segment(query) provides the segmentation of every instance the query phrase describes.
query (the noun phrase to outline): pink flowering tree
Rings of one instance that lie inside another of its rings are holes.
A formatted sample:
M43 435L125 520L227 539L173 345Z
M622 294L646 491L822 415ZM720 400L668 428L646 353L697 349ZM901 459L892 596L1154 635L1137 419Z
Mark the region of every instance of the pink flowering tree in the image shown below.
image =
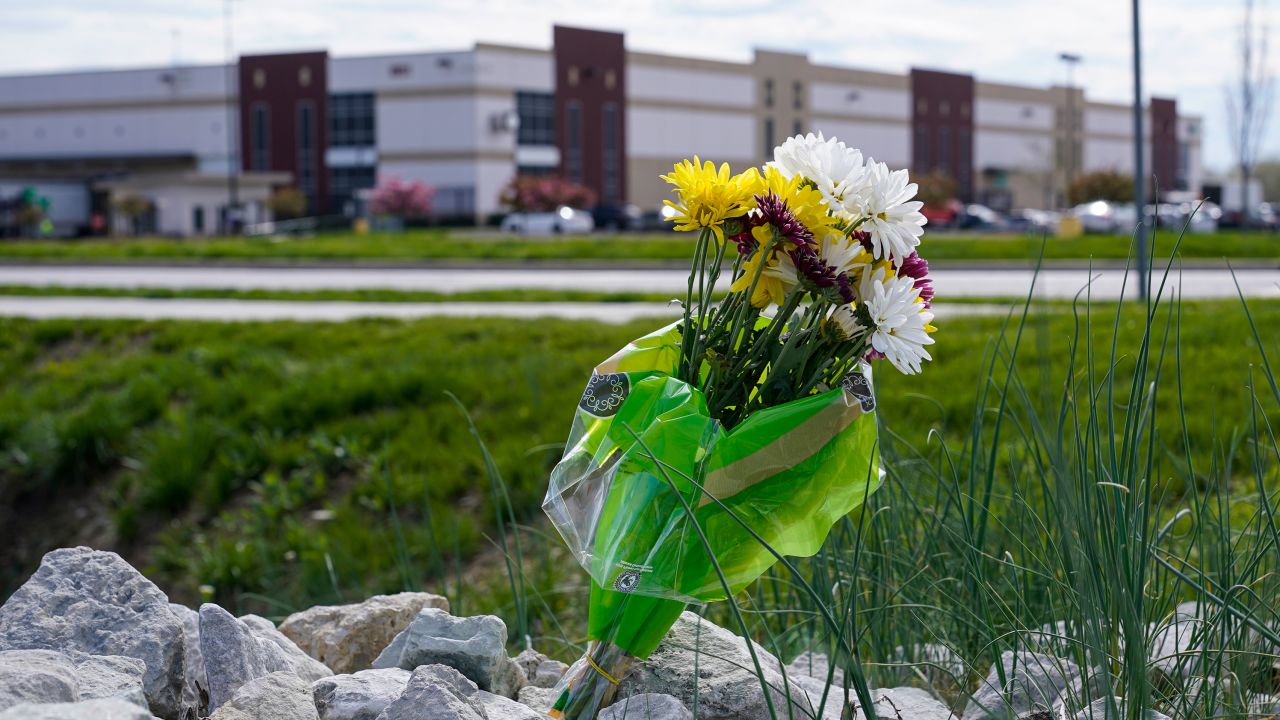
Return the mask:
M430 213L435 192L435 188L421 181L404 181L397 177L390 177L380 183L374 190L371 200L371 210L376 215L393 217L401 220L424 217Z
M557 176L516 176L503 190L499 201L516 212L550 212L563 205L581 209L593 207L596 200L595 193L589 188Z

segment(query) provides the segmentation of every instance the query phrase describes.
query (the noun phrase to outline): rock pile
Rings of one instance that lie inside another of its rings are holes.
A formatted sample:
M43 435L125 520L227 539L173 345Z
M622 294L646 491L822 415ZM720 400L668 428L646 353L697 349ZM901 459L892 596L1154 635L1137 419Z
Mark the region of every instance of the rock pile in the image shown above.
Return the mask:
M507 628L499 617L453 617L444 598L422 592L377 596L358 604L312 608L288 617L280 626L254 614L239 617L212 603L194 609L169 603L164 593L114 553L74 547L48 553L37 572L0 608L0 720L530 720L544 719L567 665L529 649L511 659L506 652ZM681 616L657 651L622 678L617 703L601 712L601 720L763 720L771 715L813 718L866 717L854 693L844 691L844 672L821 654L806 653L785 666L763 648L688 612ZM971 696L962 718L1103 718L1107 702L1077 703L1075 699L1101 695L1076 665L1046 652L1006 652ZM924 689L904 687L871 691L876 716L905 720L948 720L961 717ZM1174 660L1154 666L1169 677L1185 677L1194 670L1180 663L1192 635L1176 623L1160 630L1158 648ZM901 652L901 659L927 657L934 668L950 669L960 660L944 648L929 646ZM1180 609L1174 619L1195 617L1195 606Z

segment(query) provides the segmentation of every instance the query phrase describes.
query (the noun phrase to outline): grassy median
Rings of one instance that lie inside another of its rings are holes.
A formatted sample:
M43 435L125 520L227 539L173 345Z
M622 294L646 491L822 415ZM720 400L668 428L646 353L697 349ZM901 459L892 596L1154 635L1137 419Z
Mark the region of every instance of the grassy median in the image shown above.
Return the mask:
M401 262L506 260L591 261L687 261L692 249L691 236L667 233L522 238L499 233L438 229L360 235L344 232L294 238L248 238L240 237L175 239L156 237L71 240L0 240L0 259L84 261L191 259L299 261L390 261ZM1074 239L1042 238L1022 235L982 235L931 233L926 236L926 255L930 261L1027 261L1038 257L1043 242L1046 260L1124 260L1130 252L1130 236L1090 235ZM1183 258L1218 261L1224 258L1268 260L1280 259L1280 234L1225 231L1211 234L1185 236L1180 249ZM1174 231L1160 231L1155 244L1155 255L1165 258L1173 247Z

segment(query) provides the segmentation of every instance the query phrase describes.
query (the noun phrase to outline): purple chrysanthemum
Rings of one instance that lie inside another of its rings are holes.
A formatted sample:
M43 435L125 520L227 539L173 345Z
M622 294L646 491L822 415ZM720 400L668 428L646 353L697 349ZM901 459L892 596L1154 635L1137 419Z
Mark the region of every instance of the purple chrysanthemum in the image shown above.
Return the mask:
M797 246L812 245L814 241L813 233L796 218L784 200L774 193L755 196L761 219L764 223L772 225L779 235L788 240Z
M929 307L934 296L932 281L928 276L929 267L927 261L916 252L912 252L908 257L904 259L898 269L898 276L912 277L915 281L914 287L920 290L919 296L925 303L926 307Z

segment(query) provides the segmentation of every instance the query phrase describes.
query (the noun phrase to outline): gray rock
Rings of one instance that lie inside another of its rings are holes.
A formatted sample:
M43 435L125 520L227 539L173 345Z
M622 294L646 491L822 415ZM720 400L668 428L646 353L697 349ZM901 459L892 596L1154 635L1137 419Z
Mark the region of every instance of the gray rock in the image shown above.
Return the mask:
M296 675L309 683L335 674L328 666L308 655L286 636L280 632L272 622L263 617L250 614L240 618L255 637L262 641L273 643L283 651Z
M63 703L37 704L23 704L12 707L0 713L0 720L155 720L149 711L121 699L109 698Z
M144 688L151 711L168 719L183 715L184 657L184 635L181 621L170 611L166 595L116 554L79 547L50 551L30 579L0 607L0 650L27 649L74 650L95 655L120 655L138 659L145 664Z
M75 702L79 697L79 682L76 667L69 658L58 652L47 650L13 650L0 653L0 711L24 703L46 703Z
M452 668L442 665L434 664L419 667L414 671L403 693L378 716L377 720L487 720L480 705L471 701L478 689L474 683Z
M1165 681L1179 687L1195 676L1199 675L1201 658L1197 648L1201 643L1205 625L1199 606L1194 602L1179 604L1168 620L1150 625L1148 631L1151 641L1148 649L1150 670Z
M542 713L536 711L525 705L506 697L481 690L477 691L470 699L473 706L478 706L481 714L488 720L546 720L546 716Z
M871 696L877 718L912 720L953 720L957 717L948 707L925 690L910 687L871 690ZM867 717L851 692L851 699L855 707L855 720L862 720Z
M677 698L666 694L648 693L633 696L620 700L599 713L598 720L692 720L693 716L689 709Z
M205 717L208 701L208 690L204 664L200 649L199 628L199 613L183 605L170 603L170 609L183 624L185 644L185 655L184 659L185 679L183 690L183 703L193 710L198 717Z
M530 685L520 689L517 698L518 702L540 713L546 713L551 707L558 695L555 689Z
M290 615L278 629L311 657L324 663L336 673L350 673L371 667L373 661L417 615L423 608L437 608L447 612L449 608L447 599L438 595L406 592L392 595L378 595L357 604L334 606L318 606Z
M764 692L746 644L742 638L689 612L684 612L651 657L638 663L620 682L618 698L650 693L669 694L691 707L695 688L698 694L698 717L706 719L762 720L770 715ZM780 717L788 716L788 702L793 706L792 715L806 716L814 713L804 692L787 692L778 659L753 642L776 715Z
M949 646L941 643L926 643L909 648L898 647L889 663L894 665L909 666L915 671L921 673L931 682L941 682L950 684L963 683L970 669L964 659Z
M835 684L828 686L825 680L805 675L794 675L787 673L788 686L785 690L793 695L803 692L809 701L811 707L816 709L820 707L821 711L817 716L821 718L840 718L844 716L845 698L845 691L843 687ZM854 695L850 690L849 696L851 703Z
M788 676L802 676L815 678L826 682L830 668L829 657L825 654L806 651L795 658L785 669ZM841 673L837 670L831 678L839 683Z
M1111 720L1118 717L1126 717L1126 706L1122 698L1111 698L1118 713L1109 713L1107 698L1102 698L1092 702L1089 706L1073 716L1073 720ZM1143 714L1145 720L1172 720L1168 716L1151 709L1146 709Z
M205 664L209 695L209 710L212 711L231 699L239 688L250 681L276 671L293 671L285 652L272 642L256 638L248 626L217 605L206 602L200 609L200 638L202 655Z
M549 688L554 687L568 670L568 665L562 662L551 659L534 649L526 649L513 659L515 663L523 672L528 684L540 687Z
M509 697L514 696L522 684L522 673L506 654L507 629L502 620L494 616L454 617L437 608L426 608L410 623L374 661L374 668L398 667L411 670L423 665L442 664L456 669L484 690Z
M382 711L403 693L411 676L409 671L398 668L361 670L355 673L338 675L316 681L312 686L313 700L321 720L375 720Z
M79 681L79 700L104 699L114 698L135 704L144 709L149 709L143 684L146 668L143 662L133 657L88 655L81 653L74 653L72 658L76 665L76 670Z
M964 719L1020 717L1034 711L1051 711L1067 688L1082 681L1082 673L1072 661L1036 653L1005 651L1000 658L1000 663L1003 668L1005 683L1001 686L997 667L992 666L985 679L974 693L963 714Z
M318 720L317 710L313 702L311 685L292 671L274 672L252 680L240 687L229 701L220 706L209 720Z

